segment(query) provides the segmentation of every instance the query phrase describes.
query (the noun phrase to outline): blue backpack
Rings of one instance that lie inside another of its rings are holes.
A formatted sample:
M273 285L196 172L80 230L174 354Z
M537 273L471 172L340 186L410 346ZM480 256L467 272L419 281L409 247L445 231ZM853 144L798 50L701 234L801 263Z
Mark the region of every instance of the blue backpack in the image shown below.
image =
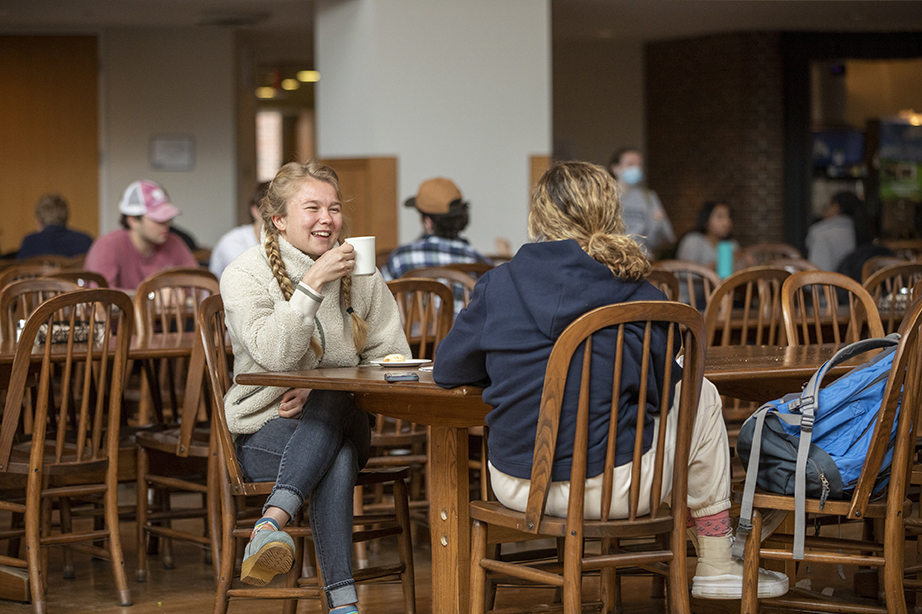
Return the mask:
M733 554L741 558L746 536L751 530L752 504L756 486L764 490L795 497L794 559L804 559L805 497L819 498L821 509L827 499L845 499L853 493L869 448L899 337L895 332L887 337L863 340L843 347L814 374L801 393L794 393L763 405L742 425L737 442L737 450L747 470L739 526ZM865 352L881 348L887 348L872 359L850 371L827 387L821 389L822 380L830 369ZM894 421L890 442L874 491L878 492L888 483L897 421Z

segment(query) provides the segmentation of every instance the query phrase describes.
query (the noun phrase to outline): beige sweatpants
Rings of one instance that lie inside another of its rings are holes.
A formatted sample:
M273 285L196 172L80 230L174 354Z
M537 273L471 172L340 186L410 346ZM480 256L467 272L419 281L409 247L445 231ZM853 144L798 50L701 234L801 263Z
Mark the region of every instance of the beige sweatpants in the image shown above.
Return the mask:
M705 378L703 383L697 414L692 432L688 468L688 505L693 517L709 516L730 508L730 469L729 446L720 397L715 386ZM492 487L497 498L505 507L525 512L531 480L509 476L489 464ZM672 412L667 415L666 456L661 501L669 502L672 486L672 468L675 451L677 404L681 387L681 382L677 386ZM611 518L627 518L632 462L614 469ZM546 514L566 517L570 481L552 482L548 490ZM657 439L654 435L654 446L642 457L640 514L648 514L653 475L653 462ZM602 475L587 479L585 495L585 508L588 519L598 519L602 486ZM660 428L658 416L655 420L655 433Z

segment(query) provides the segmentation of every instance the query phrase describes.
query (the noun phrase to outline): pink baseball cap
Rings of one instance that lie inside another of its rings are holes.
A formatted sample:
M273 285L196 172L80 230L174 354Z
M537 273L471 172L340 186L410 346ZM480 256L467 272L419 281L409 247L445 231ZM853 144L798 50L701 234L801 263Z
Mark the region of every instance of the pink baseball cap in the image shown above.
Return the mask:
M182 212L170 202L164 188L151 180L139 180L130 184L124 193L119 205L119 212L127 216L146 216L156 222L167 222Z

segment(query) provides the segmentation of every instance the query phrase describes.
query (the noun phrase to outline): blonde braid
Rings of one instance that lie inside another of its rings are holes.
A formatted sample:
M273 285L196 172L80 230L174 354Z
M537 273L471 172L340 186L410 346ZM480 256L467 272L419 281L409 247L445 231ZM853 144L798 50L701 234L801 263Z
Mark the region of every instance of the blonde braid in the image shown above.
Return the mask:
M290 300L294 292L294 287L287 273L287 269L281 256L279 244L279 231L273 222L265 213L266 209L267 197L265 197L260 207L264 218L264 229L266 236L264 247L273 273L286 301ZM319 361L323 355L323 349L318 340L312 336L310 342L310 347Z
M341 291L343 298L346 311L350 314L352 327L354 345L357 353L361 355L366 345L368 332L368 324L353 310L351 300L352 280L351 275L347 275L341 278Z

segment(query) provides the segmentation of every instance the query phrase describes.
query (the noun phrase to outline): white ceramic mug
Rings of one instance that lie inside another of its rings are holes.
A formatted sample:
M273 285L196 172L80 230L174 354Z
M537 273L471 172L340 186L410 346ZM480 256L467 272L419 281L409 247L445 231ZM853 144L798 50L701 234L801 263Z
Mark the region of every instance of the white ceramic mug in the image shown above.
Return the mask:
M376 269L375 236L363 236L361 237L354 237L345 239L345 242L354 246L355 250L355 267L352 273L354 275L370 275L374 273Z

